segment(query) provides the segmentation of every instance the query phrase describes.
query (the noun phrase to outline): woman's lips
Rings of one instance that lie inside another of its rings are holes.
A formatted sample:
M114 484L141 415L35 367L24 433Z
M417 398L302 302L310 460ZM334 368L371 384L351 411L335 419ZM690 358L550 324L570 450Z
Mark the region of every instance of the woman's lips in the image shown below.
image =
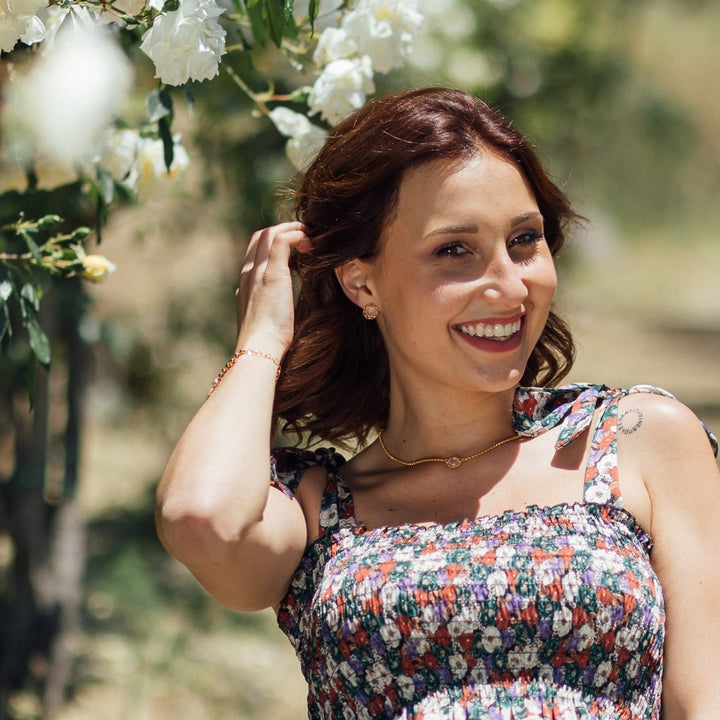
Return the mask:
M460 336L472 346L487 352L505 352L513 350L519 346L522 340L523 316L505 320L492 318L481 322L461 323L452 328L457 331Z

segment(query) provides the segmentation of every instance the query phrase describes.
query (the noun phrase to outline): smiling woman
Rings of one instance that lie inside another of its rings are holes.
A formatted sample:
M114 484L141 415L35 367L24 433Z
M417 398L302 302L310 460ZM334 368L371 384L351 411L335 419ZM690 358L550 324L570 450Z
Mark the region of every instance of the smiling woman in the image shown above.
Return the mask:
M376 255L384 225L391 220L404 224L409 214L398 212L404 179L431 193L442 179L446 198L453 198L463 184L465 205L476 206L484 199L474 187L473 163L489 162L497 172L517 170L514 178L526 193L526 204L503 220L514 226L517 236L506 240L514 248L528 238L518 229L545 235L543 244L553 256L562 248L565 226L576 218L566 198L547 176L529 143L510 123L478 99L466 94L426 90L374 101L337 128L305 176L296 196L298 215L311 230L313 254L298 256L297 267L302 283L295 315L295 339L285 359L287 370L277 389L276 408L289 431L309 431L324 439L362 438L387 421L389 382L384 338L378 326L365 323L336 280L335 269L354 259L367 260ZM568 371L574 355L573 339L565 323L551 310L541 338L533 350L524 371L523 384L549 384L559 381ZM446 210L424 233L437 233L435 248L428 237L427 251L452 252L449 233L476 228L482 218L468 220ZM423 203L407 190L402 198L411 212ZM308 375L314 369L318 376L309 385L324 392L307 394ZM434 161L436 173L419 170ZM332 367L343 367L342 373L332 372ZM513 164L497 162L503 157ZM304 371L294 372L295 363ZM325 332L315 332L320 324Z
M554 260L573 212L523 137L479 100L459 91L433 87L376 100L337 127L307 172L296 195L298 219L256 232L251 238L237 293L239 329L236 351L173 453L158 492L158 528L163 542L218 600L240 611L272 607L297 652L308 684L308 716L320 720L506 718L584 718L601 720L673 720L712 717L720 698L720 679L713 656L720 639L717 614L720 480L706 432L692 413L666 392L645 385L621 390L598 385L555 386L573 363L571 332L551 309L556 283ZM276 450L267 460L276 423L288 430L334 443L355 439L366 447L348 461L332 448Z

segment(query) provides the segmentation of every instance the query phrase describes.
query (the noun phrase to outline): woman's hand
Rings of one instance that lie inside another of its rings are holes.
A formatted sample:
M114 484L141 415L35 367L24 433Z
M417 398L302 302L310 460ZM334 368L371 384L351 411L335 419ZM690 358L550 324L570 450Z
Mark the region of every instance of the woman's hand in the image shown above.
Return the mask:
M248 347L269 353L278 358L282 357L292 341L294 316L293 284L289 264L291 251L308 252L311 246L304 224L295 221L283 223L255 232L250 241L236 292L238 319L238 347Z

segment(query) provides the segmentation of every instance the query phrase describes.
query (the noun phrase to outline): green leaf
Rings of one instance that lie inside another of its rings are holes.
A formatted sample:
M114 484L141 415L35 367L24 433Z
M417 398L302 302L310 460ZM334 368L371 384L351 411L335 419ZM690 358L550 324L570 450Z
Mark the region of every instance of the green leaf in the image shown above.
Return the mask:
M122 183L116 183L115 188L115 192L119 202L128 205L136 203L136 198L131 189Z
M41 327L36 315L33 314L25 324L29 335L30 345L38 361L46 367L49 366L51 357L51 350L49 338Z
M108 205L104 200L101 193L98 191L96 199L96 221L95 228L98 246L102 243L103 237L103 227L107 222L109 211Z
M87 239L91 235L92 231L89 227L85 226L79 226L73 230L70 236L70 240L74 242L81 242Z
M193 90L189 83L184 85L184 91L186 99L190 112L194 111L195 103L195 99Z
M310 0L308 10L310 24L312 32L314 32L314 23L318 15L320 3L319 0Z
M250 23L252 34L255 41L260 46L265 47L267 40L267 34L264 21L262 0L248 0L247 7L247 12Z
M97 185L99 193L103 201L106 205L110 205L113 201L114 197L114 181L112 176L108 170L102 166L98 165L97 168Z
M50 214L42 217L37 221L37 226L42 230L52 230L61 224L63 220L60 216L54 214Z
M284 26L283 33L284 37L295 40L299 37L299 32L294 14L294 0L285 0L284 15L285 13L284 22Z
M23 236L29 250L34 259L37 263L41 263L42 257L39 247L29 234L24 234Z
M172 99L169 93L163 89L157 89L150 92L146 99L146 111L150 122L156 122L168 116L172 116L173 110Z
M25 319L39 311L40 297L37 288L30 283L26 283L22 288L20 293L21 303L21 309L24 319Z
M12 335L12 331L8 306L3 302L0 306L1 309L0 314L0 343L4 339L7 334L8 338Z
M159 134L163 144L164 161L167 171L170 172L174 157L174 143L171 132L169 123L165 117L159 120L158 125Z
M285 5L284 0L265 0L265 5L267 16L267 23L270 36L274 43L278 48L282 45L283 31L285 23Z

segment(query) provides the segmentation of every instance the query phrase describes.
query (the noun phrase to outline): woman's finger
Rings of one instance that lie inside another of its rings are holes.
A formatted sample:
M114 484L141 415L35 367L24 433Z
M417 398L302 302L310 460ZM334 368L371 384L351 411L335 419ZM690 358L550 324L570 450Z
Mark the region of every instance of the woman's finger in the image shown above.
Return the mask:
M301 251L309 250L309 241L305 232L305 226L301 223L296 221L279 224L253 233L242 270L239 286L242 288L252 277L257 281L261 281L265 274L272 252L274 257L274 264L279 261L280 265L274 269L282 273L288 265L290 248L295 247Z
M243 270L251 270L254 265L266 259L269 253L270 249L276 238L290 234L291 238L296 242L303 237L305 237L305 226L299 222L286 222L259 230L253 233L247 248ZM293 238L291 237L298 232L302 234Z

